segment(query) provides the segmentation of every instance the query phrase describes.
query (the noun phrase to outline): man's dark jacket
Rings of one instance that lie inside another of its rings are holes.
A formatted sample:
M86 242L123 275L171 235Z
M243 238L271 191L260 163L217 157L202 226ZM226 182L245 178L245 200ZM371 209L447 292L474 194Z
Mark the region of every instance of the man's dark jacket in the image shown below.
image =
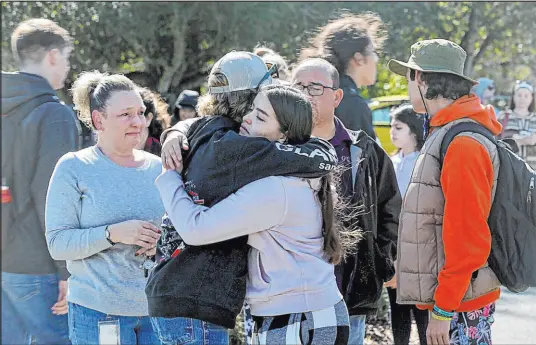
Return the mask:
M282 175L312 178L324 176L336 165L336 154L329 142L319 139L313 138L304 145L296 146L274 144L264 138L243 137L236 133L237 125L227 117L214 116L194 119L191 127L180 121L175 128L187 135L190 148L184 154L184 167L183 174L186 188L195 201L209 207L223 199L249 183L268 176ZM157 246L157 259L158 265L151 274L146 289L150 316L165 317L188 317L202 320L229 328L234 328L236 316L240 313L245 298L248 254L247 236L205 246L187 246L176 256L169 257L169 253L182 245L177 238L176 231L171 227L171 234L165 228Z
M364 205L365 209L359 212L352 225L360 228L364 233L364 238L358 243L357 254L348 258L336 269L340 277L342 267L342 291L350 315L375 315L379 307L383 283L389 281L394 275L394 262L396 255L399 217L402 202L393 165L388 155L376 142L363 131L355 131L348 130L353 143L350 147L350 152L352 167L353 194L350 205L357 207Z
M356 131L361 130L374 139L376 139L376 135L373 127L372 112L364 98L360 94L355 82L347 75L341 75L340 86L344 93L344 96L341 102L335 111L336 117L340 119L346 128Z

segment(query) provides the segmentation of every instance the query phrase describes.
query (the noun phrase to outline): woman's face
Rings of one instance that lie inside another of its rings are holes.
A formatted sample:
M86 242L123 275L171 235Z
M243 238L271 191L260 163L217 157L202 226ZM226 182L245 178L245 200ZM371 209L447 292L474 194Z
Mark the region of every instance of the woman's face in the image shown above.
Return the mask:
M529 89L523 88L519 88L514 94L514 100L515 108L521 110L528 110L529 107L533 99L533 96Z
M134 149L142 141L143 130L145 129L147 121L144 115L145 109L142 99L137 91L119 91L112 94L107 103L104 114L97 111L93 112L94 121L99 132L99 140L104 140L118 151L126 151Z
M357 80L358 87L374 85L376 83L377 75L377 65L379 58L377 54L373 45L369 43L369 45L361 55L361 56L358 55L359 59L357 63L357 67L355 70L356 76L353 78ZM356 59L355 55L353 59Z
M239 133L244 136L261 137L267 138L271 141L276 141L285 137L281 132L280 124L279 123L274 110L269 100L265 94L261 92L255 97L253 104L253 111L246 115L243 120Z
M494 85L489 85L484 91L482 95L482 99L483 103L487 104L488 103L492 100L495 94L495 91L496 89Z
M393 144L396 148L414 151L416 150L416 142L415 135L411 131L408 125L398 120L391 121L390 137Z

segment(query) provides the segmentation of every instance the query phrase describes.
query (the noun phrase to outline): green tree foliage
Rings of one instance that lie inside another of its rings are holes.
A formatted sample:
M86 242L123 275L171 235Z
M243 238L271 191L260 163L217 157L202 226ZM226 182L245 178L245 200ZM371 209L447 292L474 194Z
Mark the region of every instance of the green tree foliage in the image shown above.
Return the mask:
M19 22L32 17L44 17L54 20L71 32L76 41L68 84L82 71L95 69L125 73L138 82L159 91L171 102L183 88L201 88L214 61L232 49L250 50L259 43L266 43L286 57L291 63L296 61L297 54L317 29L346 10L355 13L371 11L381 14L389 34L384 49L386 56L381 59L378 69L378 84L363 91L368 97L407 93L405 80L389 72L385 66L389 58L408 59L410 45L419 39L446 38L461 44L468 53L465 72L474 77L487 76L497 80L499 87L507 90L513 80L535 77L536 69L536 20L536 8L534 4L518 2L272 2L61 2L2 2L2 70L16 70L9 44L9 37Z

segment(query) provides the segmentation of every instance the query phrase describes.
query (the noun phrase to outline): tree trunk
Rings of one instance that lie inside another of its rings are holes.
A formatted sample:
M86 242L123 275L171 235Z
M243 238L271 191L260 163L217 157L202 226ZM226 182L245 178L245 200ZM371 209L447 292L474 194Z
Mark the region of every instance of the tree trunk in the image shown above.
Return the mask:
M191 3L188 11L183 11L179 12L178 7L175 8L171 26L174 38L173 46L175 47L171 64L166 64L162 66L163 72L158 84L158 92L162 95L166 95L169 91L172 82L175 76L181 78L186 67L185 60L185 54L187 42L186 39L188 33L189 23L188 23L191 16L195 10L196 5Z
M478 26L479 22L478 18L479 16L480 4L473 3L469 17L468 29L461 41L461 47L466 51L467 55L464 68L464 74L470 76L473 71L475 59L475 44L478 37Z

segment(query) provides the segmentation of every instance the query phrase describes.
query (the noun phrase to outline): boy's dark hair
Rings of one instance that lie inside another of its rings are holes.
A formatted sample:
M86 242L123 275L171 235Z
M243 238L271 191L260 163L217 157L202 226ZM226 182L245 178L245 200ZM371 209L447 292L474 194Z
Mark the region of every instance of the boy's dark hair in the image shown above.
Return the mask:
M56 23L50 20L41 18L27 20L19 24L11 36L11 46L13 55L15 59L19 64L24 65L29 62L39 63L48 51L55 49L63 50L67 46L72 47L72 39L68 32Z
M425 72L421 72L421 79L427 84L428 88L424 97L427 99L435 99L439 97L452 100L456 100L464 96L470 95L472 87L474 86L472 82L457 75L447 73ZM410 70L410 79L415 80L415 70Z
M347 69L349 60L358 52L365 56L367 55L366 48L371 44L377 49L381 49L385 38L384 23L378 15L373 13L366 13L358 15L346 13L336 20L332 21L322 28L318 34L310 40L310 48L303 49L300 55L300 59L305 59L315 57L323 58L335 66L340 74L345 74Z

